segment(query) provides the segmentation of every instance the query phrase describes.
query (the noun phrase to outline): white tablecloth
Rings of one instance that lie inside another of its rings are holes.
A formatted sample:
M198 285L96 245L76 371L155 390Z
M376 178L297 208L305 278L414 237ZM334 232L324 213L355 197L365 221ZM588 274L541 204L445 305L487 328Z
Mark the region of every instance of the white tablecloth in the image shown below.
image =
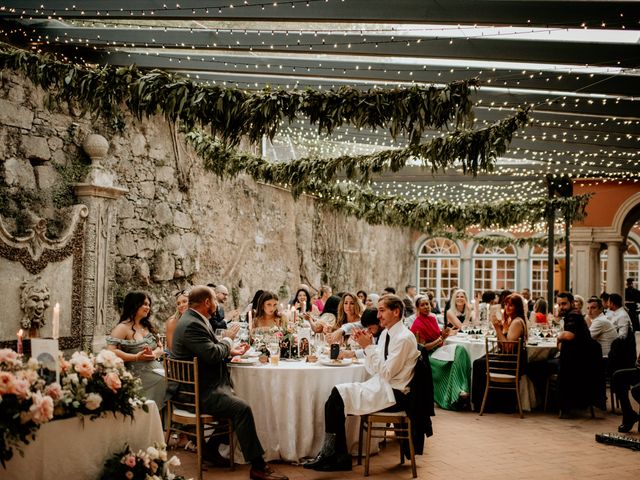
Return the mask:
M475 338L471 336L458 334L447 338L445 344L460 345L466 349L470 357L472 366L474 361L485 355L485 342L484 338ZM527 355L529 361L541 361L550 358L557 350L556 340L545 340L539 339L537 345L527 344ZM528 411L537 406L541 402L536 396L534 385L526 375L523 375L520 380L520 395L523 410Z
M231 375L236 393L248 402L252 409L255 420L257 433L264 449L266 460L282 460L296 462L305 457L315 456L320 449L324 435L324 405L332 389L335 384L364 381L369 377L363 364L344 366L327 366L302 362L288 362L281 360L277 367L269 364L252 366L239 366L231 364ZM359 417L347 417L347 442L351 452L357 450Z
M14 456L7 464L7 470L0 468L0 477L4 480L32 480L69 479L88 480L100 478L105 460L123 449L125 444L129 444L133 450L144 449L156 442L164 442L161 420L155 402L148 402L149 412L137 411L133 419L119 415L114 416L110 414L92 421L87 417L77 417L53 421L42 425L36 433L36 440L24 446L24 457L14 450Z

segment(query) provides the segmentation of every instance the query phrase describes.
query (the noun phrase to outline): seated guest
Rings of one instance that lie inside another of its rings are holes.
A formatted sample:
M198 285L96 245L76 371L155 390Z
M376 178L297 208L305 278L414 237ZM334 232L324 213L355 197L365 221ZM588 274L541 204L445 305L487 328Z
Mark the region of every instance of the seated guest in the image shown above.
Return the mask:
M377 344L383 329L380 325L380 321L377 317L377 310L366 308L361 317L360 324L362 329L366 329L373 337L374 343ZM365 354L363 350L354 350L350 349L348 350L341 350L338 358L356 358L363 359L365 358ZM347 324L344 326L352 325L356 325L355 323L353 324ZM350 330L349 335L355 332L351 331Z
M450 361L433 358L431 353L444 344L450 330L446 326L441 332L435 317L431 312L431 303L428 297L417 297L416 304L417 316L411 328L417 340L429 353L429 359L433 376L434 400L441 408L450 410L464 408L469 399L471 366L469 356L465 348L460 345L455 346L454 359Z
M584 303L585 305L584 298L580 295L576 294L575 296L574 294L574 308L582 315L584 315Z
M249 476L255 480L286 480L287 477L276 474L263 458L264 451L257 436L252 410L243 400L235 395L232 389L230 375L225 360L230 356L243 355L247 350L249 345L243 344L233 348L233 338L239 329L237 324L230 328L225 337L219 342L215 337L207 322L216 309L216 300L213 290L206 286L197 286L191 289L189 296L189 308L179 321L174 334L174 355L176 359L190 360L197 356L200 368L199 377L201 407L204 413L230 418L244 457L251 465ZM220 437L211 436L205 446L204 459L216 466L228 466L230 462L220 456L218 450Z
M601 345L602 350L602 354L605 358L608 356L612 343L617 337L617 331L611 322L604 314L604 308L601 299L597 297L591 297L588 301L587 306L588 315L592 319L589 329L591 337Z
M363 305L366 305L368 297L368 293L363 290L359 290L356 294L358 298Z
M337 326L340 327L347 323L359 322L362 312L364 309L357 296L348 292L343 295L340 303L338 307L337 322Z
M258 301L264 290L260 289L255 292L251 302L243 309L242 315L245 321L248 322L249 312L251 311L252 318L256 318L255 317Z
M497 302L497 294L493 291L485 291L480 298L478 303L478 299L476 296L476 301L474 305L474 309L475 317L481 325L489 325L489 307Z
M337 327L337 318L338 310L341 300L339 296L332 295L327 300L324 305L323 313L316 319L311 313L307 312L303 317L309 322L312 329L315 333L332 333Z
M268 291L264 291L261 295L258 300L255 317L254 318L251 333L252 335L258 332L266 333L275 328L281 326L281 319L280 312L278 312L278 297L275 293Z
M378 301L380 297L379 295L375 293L370 293L366 298L365 304L366 308L378 309L377 308Z
M179 319L188 307L188 290L184 290L176 293L176 312L167 320L165 324L166 340L166 344L165 348L167 352L171 352L173 337L173 333Z
M549 325L548 310L548 305L546 300L542 298L538 298L534 304L533 310L530 315L529 320L530 326L540 326L544 327Z
M162 364L158 360L163 354L163 348L158 338L156 330L150 320L151 300L145 292L130 292L125 296L122 313L119 322L106 339L107 347L125 362L125 366L136 376L141 378L144 396L148 399L155 401L160 411L163 406L166 393L166 382L164 376L157 373L153 369L162 369Z
M226 314L223 306L229 296L228 290L224 285L218 284L213 287L216 296L217 306L215 313L211 316L210 321L211 326L214 331L217 329L227 329L227 321L231 321L237 319L239 315L238 310L234 310ZM210 286L214 284L209 284Z
M379 343L375 345L372 335L367 330L360 330L354 334L355 340L365 351L365 367L372 376L367 382L340 384L334 387L325 405L325 437L322 448L314 460L306 463L303 467L321 471L346 471L352 469L352 460L347 448L345 428L345 414L362 415L385 409L389 411L405 410L407 406L407 392L419 354L415 337L402 323L403 313L403 301L395 295L385 295L378 302L378 317L383 328Z
M395 295L396 293L396 289L393 287L389 286L384 288L382 296L383 295Z
M520 358L520 371L523 375L527 365L527 356L526 347L528 331L525 319L525 300L517 293L506 297L504 301L504 317L502 321L495 316L490 319L495 330L498 341L521 341ZM475 409L479 412L486 387L486 358L483 356L473 362L472 395L472 399Z
M450 300L450 305L446 312L446 326L456 330L462 329L463 325L466 326L471 325L474 319L473 314L466 292L461 289L454 290Z
M612 312L611 320L616 329L619 338L626 338L632 330L631 324L631 320L627 312L623 306L622 297L618 294L614 293L609 296L609 305Z
M332 294L332 287L324 285L320 288L319 292L319 297L314 303L318 310L320 314L323 312L325 303Z
M636 402L640 403L640 354L636 361L635 368L618 370L613 374L612 381L612 386L619 401L621 406L623 415L622 424L618 427L618 431L622 433L626 433L630 432L636 422L640 421L640 415L633 410L629 398L629 389ZM638 430L640 433L640 424Z
M587 407L594 405L604 409L606 400L604 366L600 344L592 338L583 316L575 310L570 310L564 318L564 331L558 335L557 340L560 351L559 374L559 395L561 418L567 418L573 410Z

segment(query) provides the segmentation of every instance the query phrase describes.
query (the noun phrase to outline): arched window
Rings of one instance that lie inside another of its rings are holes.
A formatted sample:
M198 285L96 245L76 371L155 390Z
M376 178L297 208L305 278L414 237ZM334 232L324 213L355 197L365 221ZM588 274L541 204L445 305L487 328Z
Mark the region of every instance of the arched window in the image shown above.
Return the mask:
M419 251L418 258L418 283L420 291L425 292L428 290L434 291L435 298L442 309L451 289L459 285L460 265L460 252L455 242L449 239L443 238L432 238L426 240L422 245Z
M626 249L623 254L624 270L624 279L632 277L638 279L640 275L640 243L637 236L632 233L628 236L626 247ZM602 289L606 289L607 281L607 249L601 251L600 257ZM608 292L612 294L617 292Z
M534 246L531 252L531 274L530 281L532 298L535 299L541 297L546 299L547 293L548 251L548 247ZM565 247L562 245L557 245L554 251L554 261L556 266L565 259ZM564 288L559 279L554 277L554 288L562 291ZM554 266L554 276L556 271Z
M501 247L485 247L481 245L477 245L474 254L474 295L481 294L485 291L491 290L495 291L508 290L515 291L516 283L516 252L515 247L511 246Z

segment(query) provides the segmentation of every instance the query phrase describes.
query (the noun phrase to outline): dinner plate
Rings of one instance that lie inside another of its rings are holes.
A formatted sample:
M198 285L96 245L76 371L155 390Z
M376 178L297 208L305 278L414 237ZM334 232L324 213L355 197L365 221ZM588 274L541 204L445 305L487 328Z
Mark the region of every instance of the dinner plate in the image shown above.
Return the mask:
M253 348L249 350L242 355L242 358L252 358L261 356L261 352L259 351L253 350Z
M237 357L233 357L233 359L229 362L233 365L252 365L257 363L259 359L256 357L244 358L236 356Z
M352 360L350 359L335 360L327 359L320 359L319 361L322 365L331 366L347 366L352 364Z

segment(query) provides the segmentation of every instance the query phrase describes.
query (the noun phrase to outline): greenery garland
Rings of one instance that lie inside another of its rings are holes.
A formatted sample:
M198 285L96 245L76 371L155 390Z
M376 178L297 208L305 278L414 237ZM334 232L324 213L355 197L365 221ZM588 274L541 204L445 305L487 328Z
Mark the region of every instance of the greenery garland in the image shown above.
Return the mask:
M290 185L294 197L303 192L308 178L330 183L342 172L349 179L365 184L370 183L372 175L387 171L396 172L402 169L412 157L421 160L424 167L430 166L432 172L445 169L459 162L465 173L477 174L479 170L490 171L494 168L496 159L506 152L507 146L516 131L525 125L528 119L528 110L520 110L516 115L479 130L457 130L452 133L421 144L398 149L389 149L371 154L354 156L344 155L336 158L324 159L313 157L300 158L284 163L272 163L257 156L247 153L243 154L230 150L221 142L199 130L193 130L187 133L187 139L199 154L201 149L207 153L207 168L221 178L233 178L241 172L247 172L257 180Z
M412 144L417 144L426 129L470 125L473 118L471 94L478 81L474 79L454 82L443 87L429 86L412 86L408 88L360 90L350 87L343 87L338 90L321 92L309 89L304 91L264 90L252 93L235 88L197 84L186 78L158 70L146 73L135 66L117 67L109 65L96 69L90 69L58 61L54 57L3 46L0 50L0 67L22 72L36 84L53 92L48 98L50 102L76 100L87 110L123 125L120 109L122 102L138 117L162 113L171 121L182 121L189 130L198 124L209 126L214 134L230 145L237 145L245 135L253 142L259 141L265 135L272 139L283 124L305 116L323 134L330 134L345 123L358 128L387 128L394 138L400 135L406 136Z
M550 211L560 211L565 219L576 220L583 218L589 195L564 198L542 199L521 202L503 201L484 204L477 203L466 205L454 204L444 201L410 200L402 196L377 195L367 186L345 182L336 184L311 176L306 170L293 167L289 164L271 164L256 156L226 149L212 136L199 132L189 132L187 140L203 160L206 169L219 173L221 163L227 165L224 170L226 177L233 177L245 172L255 180L292 189L294 197L303 193L316 196L319 202L345 214L365 219L368 223L410 227L420 231L432 232L453 228L460 232L473 225L482 228L505 228L519 224L533 224L548 219Z
M519 237L515 238L501 235L482 235L480 236L472 235L462 232L441 231L432 233L433 237L447 238L453 240L472 241L477 244L481 245L486 248L491 248L495 247L504 248L513 245L519 247L523 247L527 246L531 247L538 246L546 248L548 245L548 238L546 235L541 237ZM565 242L565 235L554 236L554 245L557 246Z

